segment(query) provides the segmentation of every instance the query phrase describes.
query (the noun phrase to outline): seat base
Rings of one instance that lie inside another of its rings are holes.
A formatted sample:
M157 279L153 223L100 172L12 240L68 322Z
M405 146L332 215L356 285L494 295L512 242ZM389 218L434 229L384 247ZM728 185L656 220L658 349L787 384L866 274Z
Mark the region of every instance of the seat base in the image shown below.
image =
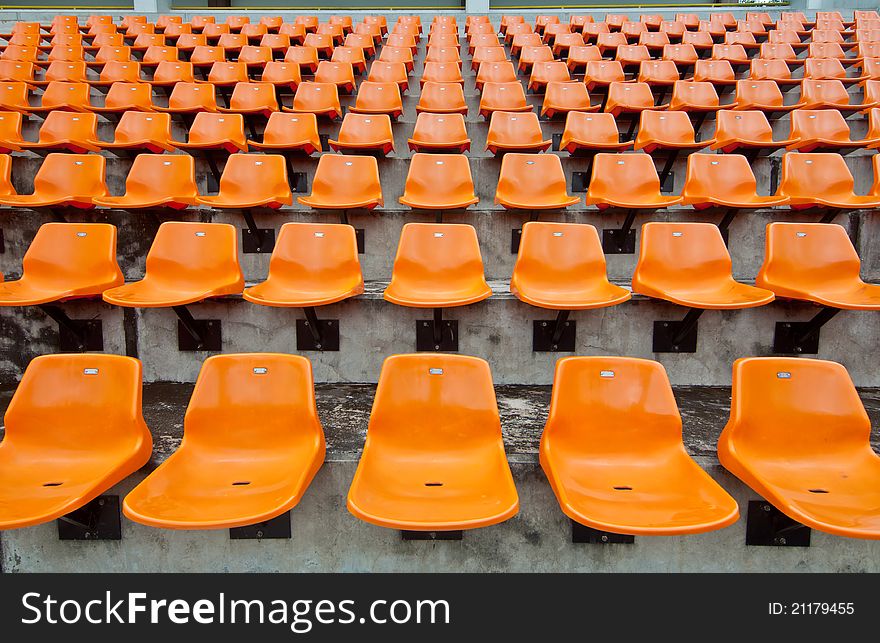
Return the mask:
M174 306L173 308L178 317L178 351L209 351L222 352L222 330L221 319L194 319L185 306Z
M636 536L603 531L592 528L572 520L571 522L572 534L571 539L572 543L585 544L634 544Z
M460 541L464 538L462 530L439 531L425 531L401 530L401 541Z
M805 322L776 322L773 343L773 352L779 354L791 354L795 355L810 354L818 354L820 330L823 325L838 313L841 309L825 307L810 320Z
M102 495L76 510L58 519L57 523L59 539L63 541L72 540L121 540L121 518L119 497L114 495Z
M559 315L556 320L533 320L533 352L574 352L576 348L576 321L568 319L567 311L559 311L565 315Z
M788 517L768 502L763 500L753 500L748 503L746 542L748 546L809 547L811 538L811 529L804 525Z
M340 351L339 319L313 319L296 319L296 341L297 351ZM313 333L313 328L317 328L317 334Z
M229 536L231 540L246 539L256 540L271 539L289 539L292 537L291 524L291 515L289 510L272 519L245 526L232 528L229 529Z
M698 328L698 318L703 313L703 309L691 308L682 321L654 321L653 328L653 340L652 351L656 353L695 353L697 348Z
M459 341L458 320L439 320L435 314L434 320L416 320L416 350L420 352L459 352ZM439 325L439 332L435 334L435 325Z

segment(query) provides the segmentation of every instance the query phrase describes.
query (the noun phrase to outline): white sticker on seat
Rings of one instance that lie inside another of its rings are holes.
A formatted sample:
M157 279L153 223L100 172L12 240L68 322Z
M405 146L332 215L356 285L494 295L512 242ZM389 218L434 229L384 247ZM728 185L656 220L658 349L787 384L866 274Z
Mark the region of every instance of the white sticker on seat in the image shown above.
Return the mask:
M614 378L615 376L615 372L610 370L602 370L599 374L601 378Z
M429 368L429 374L434 375L442 375L443 373L443 369L441 368Z
M790 379L792 376L791 372L783 371L779 371L781 372L777 372L777 378L782 379Z
M96 368L84 368L83 373L85 375L98 375L100 369Z
M266 367L254 367L252 372L256 375L262 375L267 374L268 370Z

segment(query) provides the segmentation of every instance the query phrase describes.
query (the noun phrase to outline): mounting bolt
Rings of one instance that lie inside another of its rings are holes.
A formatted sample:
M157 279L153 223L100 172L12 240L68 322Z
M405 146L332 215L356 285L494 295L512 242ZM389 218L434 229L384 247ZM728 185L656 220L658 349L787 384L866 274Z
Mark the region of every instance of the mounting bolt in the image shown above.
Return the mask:
M668 327L668 323L667 322L663 322L663 327L666 328Z
M103 499L99 499L98 504L100 506L104 506L105 502L105 500Z
M307 320L306 322L305 320L304 325L309 326L309 322Z
M794 348L794 352L798 353L802 352L802 347L798 346L797 346L795 347Z
M434 348L436 350L440 350L440 345L435 345Z
M318 343L317 342L316 347L318 350L322 350L322 344Z
M765 512L770 512L771 510L771 506L768 504L764 504L763 507L762 507Z
M607 543L609 539L608 536L603 534L600 538L600 539L603 543Z
M546 322L542 322L542 327L546 327L547 325L547 323Z
M256 533L256 535L258 539L262 539L264 535L264 533L262 530L258 530Z
M779 545L785 545L786 543L786 539L783 537L778 537L775 539L775 543Z
M673 345L672 348L675 352L676 351L679 349L678 345Z

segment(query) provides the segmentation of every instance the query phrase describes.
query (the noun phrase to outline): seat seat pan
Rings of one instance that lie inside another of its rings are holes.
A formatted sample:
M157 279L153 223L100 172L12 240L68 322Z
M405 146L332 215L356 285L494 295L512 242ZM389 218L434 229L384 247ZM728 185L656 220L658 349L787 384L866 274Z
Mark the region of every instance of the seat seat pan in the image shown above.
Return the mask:
M311 196L297 197L297 203L316 209L344 210L365 208L371 209L377 206L381 203L380 199L376 197L361 200L351 201L328 201L312 195Z
M426 453L421 458L409 451L399 454L394 452L374 455L366 449L349 493L348 508L358 518L383 527L408 530L455 530L482 527L503 522L517 513L518 501L515 486L502 450L485 444L471 452ZM442 486L426 486L432 483Z
M687 142L653 141L641 148L647 153L657 150L697 151L713 144L715 139L709 139L703 141L691 143Z
M710 196L706 196L687 198L683 199L682 205L694 205L695 207L712 205L740 209L754 209L778 206L784 205L788 203L788 197L765 196L751 195L750 197L739 200Z
M860 310L869 311L880 310L880 285L870 284L860 281L850 283L838 284L834 287L828 283L824 289L818 289L804 286L803 289L796 290L788 286L777 296L814 302L826 306L846 310Z
M241 292L241 285L220 284L202 287L188 287L184 284L176 285L169 284L154 278L147 277L142 280L111 289L103 293L103 299L108 303L126 307L150 308L167 307L196 303L210 297L235 294Z
M292 197L286 198L278 198L277 196L256 200L236 200L223 195L218 195L214 196L199 196L196 201L201 204L216 208L239 209L262 207L277 209L284 205L290 205L292 202Z
M498 150L514 152L542 152L548 150L552 144L552 140L543 140L535 142L517 144L492 141L487 142L487 148L491 153L495 154Z
M150 139L143 139L135 141L120 143L100 141L100 147L105 150L122 149L128 149L132 150L141 149L148 149L156 153L160 153L163 151L173 152L175 148L170 142L166 142Z
M269 144L261 142L249 140L248 143L249 147L259 150L273 151L296 150L301 150L307 154L312 154L317 151L314 142L308 139L304 139L299 141L292 141L282 144Z
M31 306L54 302L76 297L93 296L100 294L101 286L96 286L93 293L84 293L68 289L50 288L36 284L31 280L24 278L13 281L0 282L0 306ZM112 283L106 286L111 287Z
M736 451L733 456L719 448L719 457L724 466L789 517L810 527L840 536L871 539L880 539L880 458L869 448L847 453L829 453L820 460L766 458L758 453ZM810 489L821 490L818 494Z
M819 196L804 197L796 196L790 197L790 207L797 208L823 206L844 209L871 208L880 207L880 197L876 196L864 196L854 195L843 198L823 198ZM2 197L5 199L10 197Z
M774 300L775 296L771 291L740 283L728 278L710 282L706 281L701 284L692 284L688 287L674 288L668 286L662 289L656 286L641 284L636 291L654 298L661 299L680 305L694 308L727 310L756 307L768 304Z
M0 203L10 206L16 207L47 207L59 205L67 205L84 209L92 208L93 204L93 196L79 196L71 195L57 196L50 198L44 198L40 195L4 195L0 197Z
M448 284L440 283L411 283L399 278L392 281L385 290L383 296L385 300L398 305L420 308L448 307L468 305L487 299L492 295L491 288L484 282L475 281L470 284L462 284L457 287L452 287Z
M580 197L575 196L559 195L549 199L533 200L529 200L527 195L508 195L500 192L496 194L496 202L510 209L529 209L533 210L542 209L560 209L581 203Z
M34 150L68 150L73 153L82 154L89 151L94 152L100 152L100 149L95 142L66 139L63 139L51 142L19 142L18 145L21 149Z
M383 154L389 154L393 149L393 139L388 138L386 139L378 139L373 141L353 142L348 142L328 139L328 143L334 151L340 149L369 151L372 150L381 150Z
M155 527L173 529L222 529L249 525L275 518L295 506L300 500L323 460L323 449L315 445L305 444L297 448L292 447L284 454L255 454L249 450L242 452L194 453L194 449L183 446L170 458L125 498L123 509L126 516L140 523Z
M519 277L512 280L510 286L511 293L524 302L537 307L559 310L585 310L613 306L631 299L631 292L606 280L579 281L574 277L549 283L531 283L525 279Z
M606 197L599 202L593 201L588 197L587 204L595 204L600 207L613 207L633 209L659 209L678 204L682 201L682 197L678 196L659 196L649 201L628 201L623 198L619 199L610 199Z
M633 147L633 141L627 141L615 143L599 143L573 138L568 139L563 138L560 143L560 149L573 153L577 149L585 149L601 151L622 151Z
M432 201L421 201L416 199L408 198L405 195L399 198L399 202L414 209L429 209L434 210L463 209L479 202L479 200L476 196L458 201L450 201L442 202L438 200ZM433 195L439 197L443 195L435 193Z
M349 280L337 280L332 283L325 278L309 282L304 280L284 279L270 277L265 281L245 290L243 296L247 300L253 303L278 307L308 307L332 304L363 293L364 287L359 275L355 275Z
M208 142L194 143L184 142L172 140L171 142L176 148L187 150L224 150L231 154L233 154L239 151L243 152L247 152L247 147L232 140L220 140Z
M633 453L609 455L598 458L593 454L565 452L558 447L541 452L541 463L564 513L577 522L599 530L632 535L674 535L702 533L726 527L736 522L739 515L736 502L679 447L654 454Z
M145 200L134 197L122 196L110 196L94 200L95 204L103 207L123 209L133 209L159 207L169 207L175 209L184 209L191 205L195 205L196 199L184 197L180 198L173 197L169 198Z

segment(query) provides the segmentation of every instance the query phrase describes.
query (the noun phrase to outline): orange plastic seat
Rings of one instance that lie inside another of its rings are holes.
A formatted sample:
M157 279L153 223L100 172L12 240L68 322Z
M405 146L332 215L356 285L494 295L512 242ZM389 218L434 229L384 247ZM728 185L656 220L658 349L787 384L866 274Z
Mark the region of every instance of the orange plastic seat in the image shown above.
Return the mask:
M287 169L284 157L280 155L262 154L231 154L224 168L219 183L219 193L215 196L198 196L198 203L220 209L235 209L265 207L275 209L292 204L292 195L288 180Z
M49 112L39 131L39 141L34 143L21 140L13 142L20 149L36 151L69 152L77 154L84 154L90 151L95 152L99 151L97 131L97 115L60 111Z
M349 112L344 118L336 141L331 138L328 142L331 148L336 151L359 153L380 153L384 156L394 150L394 141L391 122L391 117L387 114L362 114ZM393 83L389 85L396 90L397 86Z
M0 60L0 82L33 82L35 67L33 63L29 62Z
M356 74L363 74L366 70L366 60L363 48L359 47L354 47L340 46L335 48L331 58L331 62L338 63L350 64Z
M750 65L748 80L755 81L771 81L775 82L779 85L793 85L802 83L802 78L794 78L787 62L783 60L767 60L753 59Z
M105 99L104 107L90 106L92 111L104 114L117 114L129 111L144 111L151 112L155 110L152 101L152 85L145 83L114 82L110 87Z
M654 96L649 85L645 83L613 82L609 86L604 111L616 117L622 114L642 113L646 110L664 110L667 105L656 105Z
M766 229L764 262L756 279L756 284L773 292L780 298L808 301L831 308L853 310L880 310L880 286L863 282L860 276L861 261L845 229L840 225L821 223L770 223Z
M334 47L334 37L329 34L307 33L303 41L303 46L316 48L320 58L328 59L332 56L332 52Z
M532 306L556 310L584 310L601 308L620 304L632 298L628 290L610 283L607 278L605 258L599 236L595 228L587 224L576 224L541 222L532 221L524 224L517 257L510 283L510 290L518 299Z
M26 80L27 83L36 87L46 86L52 82L81 83L86 83L90 80L87 76L87 66L85 62L80 61L78 62L52 62L45 68L42 79L36 79ZM114 63L117 64L132 64L130 63ZM109 62L105 68L112 64Z
M484 84L488 82L497 83L503 83L518 82L515 68L510 61L505 62L491 63L487 62L480 65L475 80L475 86L478 91L482 91Z
M96 205L110 208L131 209L166 207L179 210L195 204L198 196L195 175L195 166L193 157L188 155L169 155L143 154L136 157L127 176L125 186L125 194L121 196L106 196L93 199Z
M598 113L568 112L565 125L561 138L559 148L572 154L585 151L621 151L632 147L633 141L620 141L617 125L613 115L606 113Z
M513 152L547 152L553 141L544 139L538 116L532 112L509 112L495 111L491 116L489 129L487 134L486 149L496 156L500 153Z
M312 183L312 194L297 198L298 203L316 209L344 210L365 208L371 209L384 204L380 183L377 159L371 156L359 156L324 154L319 159Z
M585 68L588 62L602 61L602 56L598 49L595 45L585 45L581 46L575 45L569 48L568 55L566 62L569 69L572 72Z
M73 299L100 296L105 289L123 284L123 277L116 260L116 248L117 230L113 225L89 223L85 224L48 223L41 225L24 255L20 280L0 282L0 306L32 306Z
M32 208L67 206L90 210L94 205L94 199L108 195L105 180L105 159L98 155L58 153L51 153L46 156L42 164L34 177L34 191L31 195L7 194L0 193L0 203L10 206Z
M785 112L797 108L797 104L785 104L783 95L776 82L772 80L757 80L747 79L736 81L736 93L733 104L725 107L738 110L757 110L769 113Z
M175 45L180 52L191 52L198 46L207 47L208 45L207 37L203 34L182 33L175 42Z
M217 87L233 87L240 82L249 82L249 76L247 67L243 62L215 62L211 67L207 77L207 82Z
M257 115L267 118L273 113L278 111L278 102L275 90L275 86L270 83L256 82L241 82L236 84L229 100L229 108L220 108L220 112L231 113L237 113L247 115Z
M641 112L638 131L634 145L635 150L644 150L647 154L656 150L695 151L711 145L712 140L706 140L696 141L694 128L686 112L660 112L647 110Z
M491 297L492 292L485 280L481 255L475 229L471 225L459 224L432 224L408 223L403 226L394 264L391 281L383 295L385 300L398 305L420 308L436 308L469 305Z
M271 48L255 45L246 45L240 50L237 60L239 63L247 65L249 67L257 67L261 68L273 60L273 54Z
M850 129L841 113L836 110L815 110L797 109L791 113L791 141L785 149L790 150L797 150L801 152L822 151L834 151L843 153L867 146L872 140L851 140Z
M726 153L730 153L740 149L757 152L763 149L768 150L779 149L786 146L790 141L774 141L772 128L765 114L761 111L754 110L744 111L734 111L723 109L716 112L716 126L715 137L709 148L715 150L719 149Z
M269 48L274 53L279 53L283 54L291 45L291 39L289 35L277 33L268 33L261 36L259 43L260 46Z
M622 45L617 48L615 55L615 59L625 68L634 66L638 67L642 62L651 60L651 55L646 46L642 45Z
M269 117L263 133L262 142L251 140L246 141L250 147L258 150L283 152L288 151L300 151L308 155L322 151L322 146L319 134L316 114L302 113L291 114L276 112Z
M137 112L133 111L123 113L115 129L113 142L96 141L97 145L102 149L111 151L120 150L128 152L145 152L158 154L174 151L175 145L171 138L171 119L169 114L159 113Z
M800 209L814 207L822 207L844 209L875 208L880 206L880 195L859 196L854 193L854 179L842 156L836 153L785 153L782 158L782 166L777 196L789 197L792 209Z
M373 58L375 55L375 45L372 37L367 34L360 34L350 33L345 36L344 47L361 48L366 58Z
M574 521L592 528L613 533L654 536L697 534L724 528L736 522L739 515L737 503L686 452L682 439L682 420L664 367L656 361L625 357L568 357L557 361L549 416L541 439L540 462L563 512Z
M212 46L196 46L192 51L190 55L189 62L194 66L211 67L216 63L222 63L226 62L226 56L224 48Z
M455 63L426 62L424 68L422 75L420 79L420 86L424 86L426 82L458 83L463 85L464 81L460 66Z
M489 119L494 111L516 112L525 112L532 111L533 107L527 100L522 85L518 82L496 83L487 81L483 86L479 107L480 113L484 118Z
M239 114L218 114L206 112L197 113L189 130L188 142L171 141L175 147L186 150L224 150L232 154L240 151L247 152L247 143L244 131L244 123L243 116Z
M395 82L380 83L365 81L359 87L355 104L350 110L355 113L368 114L384 114L395 120L404 112L399 87Z
M479 358L454 355L411 354L391 356L384 361L363 452L348 495L347 505L350 512L362 520L385 527L409 530L458 530L489 526L511 518L518 512L518 498L504 450L496 401L488 363Z
M267 280L244 290L243 298L255 304L277 307L311 307L332 304L363 293L364 283L359 262L356 236L353 226L337 224L296 223L285 223L281 228L270 261Z
M391 63L403 63L410 74L413 71L414 63L412 51L409 47L386 47L381 49L377 60L382 62Z
M244 47L248 45L248 38L240 33L226 33L220 35L215 46L225 51L234 52L239 52Z
M718 456L721 464L787 516L809 527L840 536L871 539L880 539L880 520L878 490L880 486L880 459L870 446L871 422L844 366L834 362L802 358L740 358L734 363L731 416L718 442Z
M850 104L850 96L844 84L839 80L826 80L804 79L801 85L801 99L797 107L809 109L836 109L842 111L856 111L875 106L877 103Z
M178 60L178 51L176 47L154 45L147 48L140 63L145 66L156 66L162 62L174 62Z
M178 82L191 83L195 82L192 63L188 62L176 62L172 63L166 62L159 64L156 68L152 79L148 82L155 86L174 87Z
M168 107L154 107L160 111L181 114L197 114L201 112L218 112L214 85L207 83L190 83L178 82L174 86L170 95Z
M539 55L546 57L545 49L540 35L532 32L516 33L510 40L510 54L515 57L519 55L525 47L539 47L542 51Z
M628 40L625 34L618 32L611 32L609 33L598 33L596 37L596 45L602 53L604 57L608 52L615 53L618 47L628 45Z
M111 61L104 65L100 72L98 81L86 78L85 73L85 64L83 64L83 78L92 85L101 86L112 86L112 84L117 82L134 83L143 83L141 76L141 67L139 62L123 62Z
M685 67L694 65L699 58L699 56L693 44L671 44L664 46L662 54L662 60L668 60L673 62L678 66Z
M39 106L33 106L29 108L29 112L42 114L56 110L61 110L77 112L85 112L91 110L90 97L90 84L83 82L70 82L52 81L45 87Z
M494 201L508 209L524 209L528 210L559 209L580 203L580 198L567 193L565 176L559 156L551 155L508 153L503 158Z
M178 450L127 495L123 504L123 513L135 522L166 529L214 529L250 525L276 518L298 504L324 460L325 442L316 407L310 361L302 356L266 353L211 356L203 365L185 416L183 441Z
M432 46L428 45L425 58L425 62L451 63L461 64L461 59L458 47L444 47Z
M265 64L261 73L260 82L272 84L278 90L284 87L288 88L295 92L296 88L302 82L301 71L299 66L292 63L288 63L277 61L272 61Z
M535 63L554 62L554 57L550 47L542 45L543 46L523 46L521 50L518 65L518 71L522 73L529 73L532 67Z
M639 257L632 280L633 292L692 308L729 310L756 307L773 302L774 294L767 290L739 283L733 280L731 260L718 226L707 223L681 223L649 222L642 226Z
M22 150L21 145L27 143L22 136L22 114L17 112L0 112L0 154L7 155L9 152ZM11 173L11 168L10 161L8 156L2 156L2 165L3 169L0 173L9 180ZM11 185L11 181L4 181ZM11 189L6 191L11 194ZM1 184L4 179L0 179Z
M595 87L607 87L616 82L626 82L626 76L622 66L618 61L601 61L597 62L591 61L586 64L584 78L584 82L588 90L592 91Z
M402 47L409 47L413 52L415 54L417 50L417 44L413 35L411 34L397 33L395 34L389 34L386 40L385 46Z
M31 108L28 99L29 88L27 83L23 82L2 82L0 85L0 110L11 112L28 113Z
M480 201L476 195L468 158L462 154L431 154L417 153L411 159L403 195L399 199L400 203L415 209L443 210L452 209L463 209Z
M840 43L826 43L812 42L808 44L807 57L807 61L811 60L828 59L837 59L843 64L847 65L854 64L858 62L857 58L849 58Z
M334 120L342 114L337 87L333 84L309 82L304 82L298 85L294 97L292 108L282 107L283 111L308 112Z
M371 82L393 82L397 83L402 93L408 90L408 77L406 67L403 63L375 61L371 64L367 80Z
M321 61L315 73L315 83L332 84L336 86L339 92L349 94L354 90L355 86L354 72L351 63L336 63L328 61Z
M151 456L152 440L141 411L142 369L138 359L116 355L81 354L77 355L47 355L35 358L28 366L5 414L5 436L0 448L0 530L20 528L49 522L82 507L145 465Z
M757 182L747 158L738 154L713 155L709 154L690 154L688 158L685 182L682 192L682 204L700 209L714 206L741 209L753 209L786 205L788 201L787 197L775 196L758 196L757 191Z
M600 209L612 207L631 209L657 209L681 203L681 196L661 196L659 177L651 156L647 154L619 154L599 153L594 156L591 179L586 197L586 205L597 205Z
M47 62L80 62L85 60L84 49L82 46L56 46L51 47L47 55Z
M144 279L104 291L103 298L105 302L124 307L148 308L180 306L195 303L211 297L240 294L245 286L238 260L238 231L230 224L191 222L169 222L161 224L146 258Z
M0 60L4 60L28 62L37 62L39 53L37 46L15 45L9 44L0 53Z
M713 85L708 82L678 81L673 86L673 90L668 109L692 112L716 112L720 107L718 95Z
M791 65L798 65L803 64L803 59L800 59L791 44L787 43L775 43L765 42L760 45L760 49L759 58L763 60L782 60Z
M816 80L838 80L845 84L856 83L866 79L860 76L848 76L845 68L839 59L833 58L807 58L804 67L804 78Z
M443 152L456 152L460 154L470 150L470 142L463 114L436 114L428 112L418 114L412 137L408 139L408 146L410 150L418 152L434 151Z
M640 66L638 75L636 79L638 83L645 83L652 87L668 87L673 85L680 77L678 69L674 62L670 60L653 60L649 61L643 61Z
M422 88L421 94L416 109L418 113L424 112L441 113L456 113L467 114L468 108L462 86L458 83L448 83L426 82Z
M319 62L318 50L314 47L308 46L292 46L286 52L284 58L285 62L295 63L299 65L301 69L306 68L310 73L314 73L318 66Z
M508 58L505 49L501 46L481 46L475 48L472 57L471 63L472 70L477 71L483 63L507 62Z
M533 92L539 93L543 92L547 84L551 82L566 82L570 81L570 76L569 71L565 63L561 61L556 61L552 62L540 62L533 65L529 81L528 89Z
M732 66L728 60L698 60L695 64L692 80L699 82L708 82L714 85L732 85L737 84L736 75Z
M541 111L541 115L551 119L558 114L563 114L574 111L581 112L597 111L601 106L591 104L589 92L583 83L575 82L554 82L547 83L545 90L545 95Z

